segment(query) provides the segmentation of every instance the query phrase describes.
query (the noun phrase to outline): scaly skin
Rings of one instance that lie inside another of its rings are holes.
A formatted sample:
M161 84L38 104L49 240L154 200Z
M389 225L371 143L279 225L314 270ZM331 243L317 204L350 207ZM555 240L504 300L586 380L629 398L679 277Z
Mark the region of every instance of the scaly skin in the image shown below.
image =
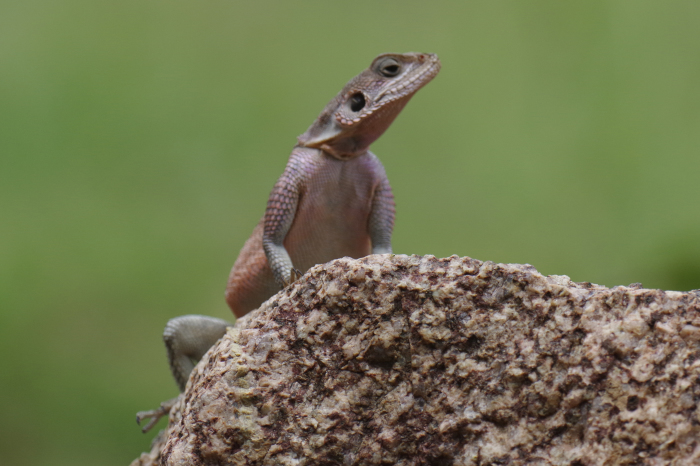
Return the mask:
M394 201L383 167L377 158L370 152L346 161L338 160L319 150L297 147L292 153L287 168L272 192L265 215L242 250L232 270L226 292L227 303L238 317L256 308L289 281L292 267L304 272L314 265L345 256L358 258L373 253L391 252L390 237L394 222ZM267 241L269 252L264 249Z
M291 282L293 269L304 272L314 265L347 256L357 258L373 253L391 253L391 238L395 213L393 196L382 163L367 149L389 126L414 94L437 74L441 65L436 55L429 54L380 54L369 68L349 82L327 106L311 127L298 138L299 143L293 150L286 168L273 189L264 216L243 248L231 272L226 292L226 299L234 314L239 317L256 308L264 301Z
M368 148L390 125L413 95L439 73L440 63L435 54L408 53L404 54L384 54L377 57L367 69L351 80L327 106L305 133L300 136L283 173L273 188L264 215L243 247L231 271L226 291L226 300L236 316L240 317L253 310L314 265L347 256L355 258L392 252L391 241L395 212L393 195L382 164ZM164 334L171 370L182 392L194 363L225 333L228 322L203 316L189 315L170 320ZM152 418L142 431L148 431L160 417L168 413L174 400L169 400L156 410L137 413L137 421Z

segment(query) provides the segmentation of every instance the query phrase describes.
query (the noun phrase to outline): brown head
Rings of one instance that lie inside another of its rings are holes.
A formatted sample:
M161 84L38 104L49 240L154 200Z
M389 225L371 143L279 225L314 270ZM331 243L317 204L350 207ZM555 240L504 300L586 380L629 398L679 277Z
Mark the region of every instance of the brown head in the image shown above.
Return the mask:
M414 94L437 75L441 65L437 55L417 53L395 54L381 54L373 61L370 67L351 80L343 89L325 108L318 118L298 140L301 146L321 149L340 159L351 158L366 152L370 144L382 135Z

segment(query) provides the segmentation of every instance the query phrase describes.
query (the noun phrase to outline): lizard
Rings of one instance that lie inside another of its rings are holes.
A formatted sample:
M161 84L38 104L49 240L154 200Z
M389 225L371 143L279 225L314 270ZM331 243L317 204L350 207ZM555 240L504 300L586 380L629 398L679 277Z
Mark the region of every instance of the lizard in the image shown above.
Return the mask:
M272 189L264 215L244 245L231 270L225 293L227 303L236 317L242 317L298 278L312 266L346 256L358 258L371 254L392 254L391 239L395 215L394 198L382 163L369 149L370 145L384 133L414 94L436 76L442 66L436 54L413 53L399 54L388 53L377 56L368 68L351 80L328 104L306 132L299 136L284 171ZM182 393L195 363L225 334L230 322L208 316L188 315L172 319L167 324L163 335L173 375ZM152 418L142 430L146 432L173 407L175 399L164 402L157 410L138 412L136 421Z

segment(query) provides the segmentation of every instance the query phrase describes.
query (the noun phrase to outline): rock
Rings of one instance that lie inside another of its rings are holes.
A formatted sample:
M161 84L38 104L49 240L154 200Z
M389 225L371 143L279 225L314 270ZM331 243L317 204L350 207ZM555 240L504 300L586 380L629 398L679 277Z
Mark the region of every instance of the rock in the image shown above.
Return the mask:
M530 265L498 264L457 257L384 256L339 260L312 268L304 277L237 322L194 370L183 398L173 410L165 437L133 464L198 465L418 465L555 464L578 465L623 464L700 464L700 298L699 294L643 289L638 284L610 289L589 283L572 283L567 276L542 276Z

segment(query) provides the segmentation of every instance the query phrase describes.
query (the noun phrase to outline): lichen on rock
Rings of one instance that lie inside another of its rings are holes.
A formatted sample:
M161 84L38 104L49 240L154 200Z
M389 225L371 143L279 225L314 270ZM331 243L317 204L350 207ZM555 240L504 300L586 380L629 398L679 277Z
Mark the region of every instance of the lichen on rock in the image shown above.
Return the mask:
M356 260L345 258L312 268L305 276L238 322L195 368L180 403L172 410L168 430L151 452L134 461L133 465L332 465L641 464L700 464L700 302L698 294L644 289L637 285L609 289L588 283L574 283L564 276L542 276L530 265L498 264L457 257L382 255Z

